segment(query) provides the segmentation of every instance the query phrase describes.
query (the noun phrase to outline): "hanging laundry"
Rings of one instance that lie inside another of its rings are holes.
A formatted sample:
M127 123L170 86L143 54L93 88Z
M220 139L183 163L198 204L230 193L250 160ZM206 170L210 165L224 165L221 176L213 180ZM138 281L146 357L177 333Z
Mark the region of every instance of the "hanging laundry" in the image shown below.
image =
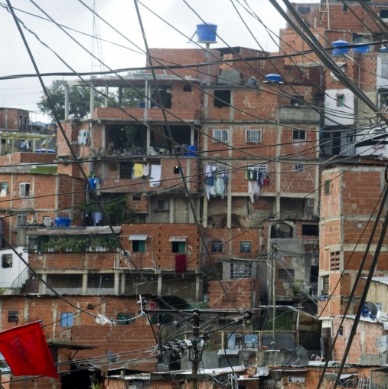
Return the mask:
M144 164L143 166L143 170L142 174L143 178L148 177L150 169L150 168L149 164Z
M252 205L254 202L256 198L257 200L259 196L261 191L260 184L259 186L258 181L248 181L248 194L250 198Z
M133 177L136 178L141 177L143 176L143 172L144 164L139 163L135 163L133 166Z
M151 165L150 180L150 187L155 187L160 186L161 174L161 165Z
M219 196L223 199L225 195L228 182L228 177L224 169L221 169L215 165L209 164L205 167L205 181L204 179L205 186L205 190L208 201L212 195L214 197Z
M246 177L248 181L248 194L252 203L258 198L261 192L262 187L269 184L270 182L267 170L268 169L267 165L254 165L256 166L251 166L247 168L246 173Z

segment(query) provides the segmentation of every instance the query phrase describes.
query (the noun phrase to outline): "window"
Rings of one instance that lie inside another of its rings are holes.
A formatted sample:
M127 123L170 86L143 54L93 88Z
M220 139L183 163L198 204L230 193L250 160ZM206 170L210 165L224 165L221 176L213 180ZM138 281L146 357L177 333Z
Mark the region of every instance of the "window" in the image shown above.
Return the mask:
M16 310L12 310L8 311L8 322L11 323L17 323L18 321L18 311Z
M222 108L223 107L229 107L231 102L231 91L229 90L215 90L214 93L214 107Z
M261 131L259 130L246 130L245 135L246 144L247 143L261 143Z
M336 97L336 106L339 107L343 107L345 104L345 95L341 94L338 94Z
M176 241L172 241L171 244L172 253L185 253L186 251L186 242Z
M305 105L304 98L303 96L295 95L293 96L291 96L291 98L290 102L291 106L300 107L304 106Z
M385 19L387 19L388 17L388 9L381 9L380 12L380 18Z
M306 5L298 5L297 10L300 14L310 14L311 10L310 11L310 6Z
M2 268L12 268L13 256L12 254L2 254L2 260L1 262Z
M306 138L306 131L304 130L293 130L293 140L305 140Z
M299 172L303 172L304 170L304 165L302 164L295 164L295 171Z
M212 245L211 248L213 253L222 253L223 251L223 242L221 241L212 241Z
M6 197L7 195L8 183L6 182L0 182L0 197Z
M229 141L229 130L213 130L213 142L219 142L228 143Z
M130 162L120 162L120 179L132 179L133 169L133 164Z
M159 199L157 200L156 209L158 211L168 211L168 204L169 204L167 199Z
M232 263L231 266L231 273L230 275L231 279L251 278L252 276L252 264L250 263Z
M30 194L30 184L28 183L20 183L19 186L19 196L22 197L28 197Z
M319 226L317 225L302 224L302 235L309 236L319 236Z
M183 87L183 92L191 92L192 88L190 84L185 84Z
M181 167L179 166L174 166L173 170L173 174L181 174L181 171L183 174L183 171Z
M61 327L72 327L74 324L74 314L70 312L60 313L60 323Z
M145 251L145 241L143 240L132 240L132 252L137 252L144 253Z
M134 319L135 317L136 316L130 313L118 313L117 316L117 324L122 325L132 324L136 321Z
M27 225L27 215L23 214L19 214L21 215L17 215L17 225L19 226L23 226Z
M240 252L243 253L250 253L251 251L251 242L249 241L241 241L240 244Z
M324 183L324 195L329 195L331 192L331 180L325 180Z
M293 282L294 280L294 269L279 269L278 272L278 279L281 280L288 282Z
M334 271L339 270L340 270L340 253L339 251L335 251L330 253L330 270Z
M329 277L328 275L326 276L322 276L321 279L322 283L322 287L321 294L326 296L330 294L329 285Z
M132 197L132 201L141 201L141 196L139 195L133 195Z

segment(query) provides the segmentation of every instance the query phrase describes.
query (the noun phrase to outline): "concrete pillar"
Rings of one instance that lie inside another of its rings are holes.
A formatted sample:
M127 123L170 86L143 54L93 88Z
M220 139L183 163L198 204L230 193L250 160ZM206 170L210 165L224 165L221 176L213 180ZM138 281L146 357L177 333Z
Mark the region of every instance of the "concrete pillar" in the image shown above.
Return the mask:
M82 290L81 294L84 295L88 294L87 293L88 274L86 273L85 272L82 276Z
M162 291L163 277L161 273L158 274L157 287L157 294L158 296L162 296Z
M119 295L120 293L120 274L116 272L115 274L114 272L114 293L115 295Z
M65 93L65 120L68 120L69 118L69 86L66 82L64 85Z

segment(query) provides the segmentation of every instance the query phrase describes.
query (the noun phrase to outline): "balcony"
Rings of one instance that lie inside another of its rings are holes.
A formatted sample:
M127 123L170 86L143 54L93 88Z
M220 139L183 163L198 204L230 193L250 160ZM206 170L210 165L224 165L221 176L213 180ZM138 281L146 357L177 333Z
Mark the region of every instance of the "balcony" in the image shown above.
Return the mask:
M319 113L307 107L303 106L302 107L298 106L282 106L279 110L279 120L282 122L303 123L307 123L318 124L320 119Z

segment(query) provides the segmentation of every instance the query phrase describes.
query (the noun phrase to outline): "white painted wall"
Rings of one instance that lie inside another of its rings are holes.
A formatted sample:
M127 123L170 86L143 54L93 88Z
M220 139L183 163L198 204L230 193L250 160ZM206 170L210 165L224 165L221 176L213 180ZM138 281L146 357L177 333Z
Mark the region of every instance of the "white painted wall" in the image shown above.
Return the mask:
M347 89L332 89L330 90L326 90L324 102L325 108L325 114L324 125L329 126L340 125L338 126L347 125L353 125L355 122L355 101L353 93ZM337 107L337 95L344 95L344 106Z
M4 250L0 250L0 288L9 288L15 279L25 270L27 266L23 262L11 249L6 249ZM12 267L8 268L2 268L2 254L13 254L12 263ZM23 251L23 247L17 247L16 250L22 257L28 263L28 253Z

